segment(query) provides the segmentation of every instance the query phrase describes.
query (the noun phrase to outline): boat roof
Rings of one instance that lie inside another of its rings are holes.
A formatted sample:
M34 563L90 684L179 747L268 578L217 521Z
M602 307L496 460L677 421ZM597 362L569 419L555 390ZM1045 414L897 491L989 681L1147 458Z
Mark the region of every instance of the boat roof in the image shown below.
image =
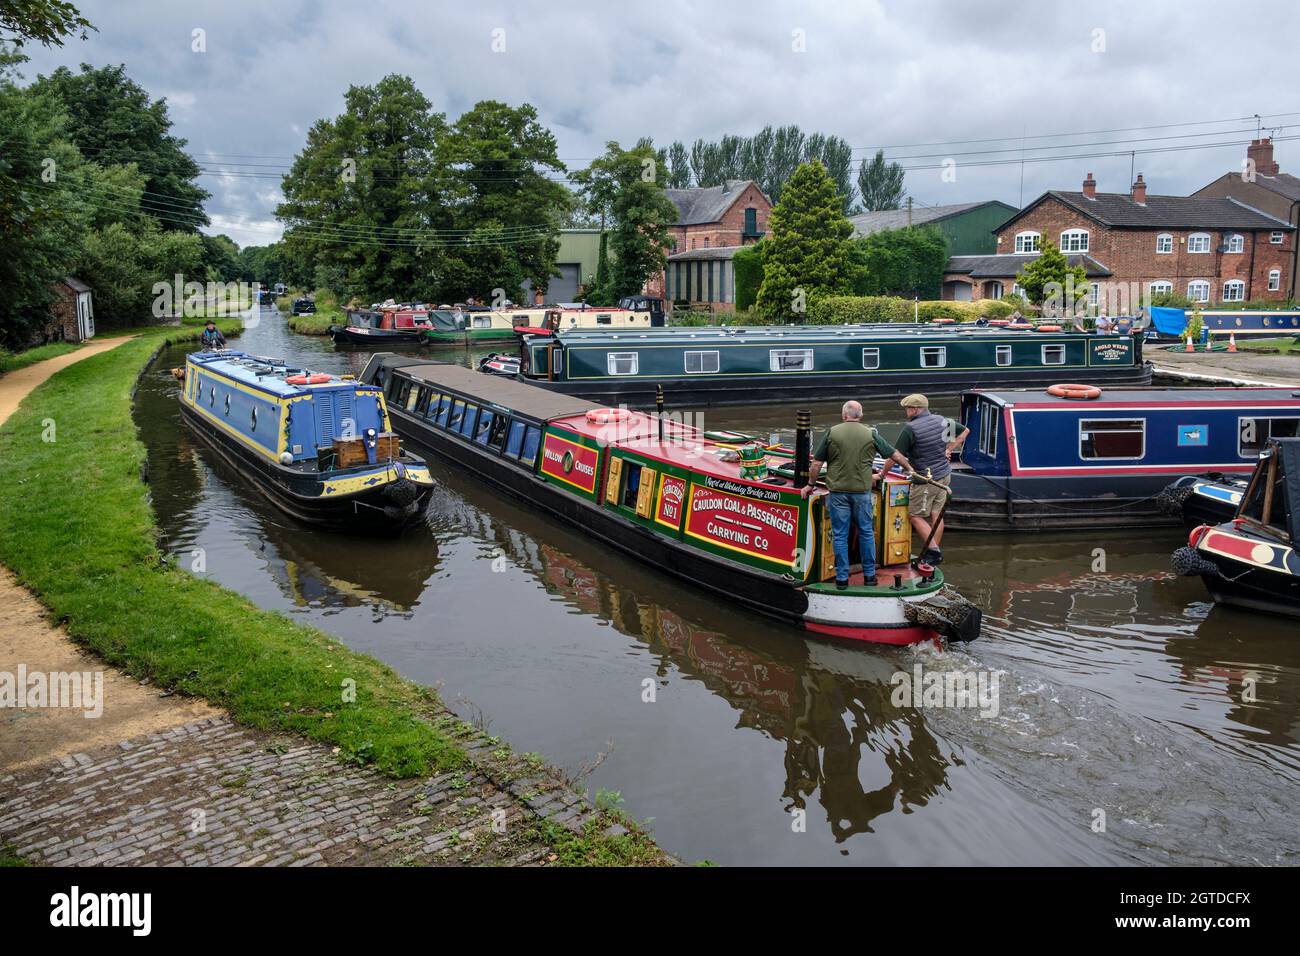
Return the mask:
M815 326L751 326L669 327L640 330L567 329L556 332L557 339L567 346L627 346L660 344L687 345L692 342L719 343L779 344L783 342L826 342L845 338L871 340L888 338L945 339L990 335L1031 337L1063 333L1037 333L1026 330L1010 330L997 326L978 326L967 324L949 326L920 323L893 324L873 323ZM1092 333L1069 332L1071 336L1093 337Z
M483 402L497 405L541 421L572 415L584 415L587 411L601 406L563 393L550 391L503 376L488 375L459 365L408 358L380 353L371 358L380 360L386 368L400 370L429 385L453 390L478 399ZM363 376L368 377L369 367Z
M1167 388L1156 387L1143 389L1103 389L1100 397L1093 400L1080 400L1063 398L1049 394L1046 389L987 390L967 390L963 395L978 395L1004 406L1027 407L1045 407L1066 405L1078 409L1117 407L1151 407L1225 405L1294 405L1300 408L1300 388L1282 387L1237 388L1233 387L1207 388Z
M329 382L314 384L289 384L287 378L303 374L328 374L290 365L281 360L252 355L232 350L191 353L188 358L194 365L281 397L297 395L321 390L338 389L376 388L353 378L345 379L332 375Z

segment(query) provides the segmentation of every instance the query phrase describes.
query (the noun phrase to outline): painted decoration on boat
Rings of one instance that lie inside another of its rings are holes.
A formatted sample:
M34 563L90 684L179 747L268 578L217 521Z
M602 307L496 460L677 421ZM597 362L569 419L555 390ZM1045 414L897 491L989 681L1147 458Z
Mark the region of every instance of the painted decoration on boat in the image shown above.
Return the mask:
M1202 424L1198 425L1178 425L1177 443L1178 447L1208 447L1208 425Z
M1091 355L1089 365L1127 365L1133 363L1133 346L1130 338L1104 339L1100 341L1090 341L1090 347Z
M687 483L684 479L665 474L662 478L656 511L656 521L671 528L676 529L680 527L682 518L682 510L686 495Z
M554 434L547 433L543 449L542 472L552 478L575 487L590 495L594 495L595 491L599 453L598 449L587 447Z
M797 550L799 507L761 501L692 482L685 531L687 535L714 545L785 565L793 565Z

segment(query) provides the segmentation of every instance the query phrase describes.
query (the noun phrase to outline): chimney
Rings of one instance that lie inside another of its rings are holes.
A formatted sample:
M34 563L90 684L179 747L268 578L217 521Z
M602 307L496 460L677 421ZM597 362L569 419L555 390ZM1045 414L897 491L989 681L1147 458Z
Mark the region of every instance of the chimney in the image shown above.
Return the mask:
M1273 160L1273 144L1271 138L1252 139L1247 151L1247 161L1253 163L1255 173L1271 176L1277 175L1279 171L1279 165Z
M1095 200L1096 196L1096 189L1097 183L1093 177L1093 173L1089 172L1083 183L1083 193L1084 197L1091 200Z
M1140 205L1145 205L1146 197L1146 185L1143 176L1140 172L1136 177L1136 181L1132 184L1130 197L1133 202Z

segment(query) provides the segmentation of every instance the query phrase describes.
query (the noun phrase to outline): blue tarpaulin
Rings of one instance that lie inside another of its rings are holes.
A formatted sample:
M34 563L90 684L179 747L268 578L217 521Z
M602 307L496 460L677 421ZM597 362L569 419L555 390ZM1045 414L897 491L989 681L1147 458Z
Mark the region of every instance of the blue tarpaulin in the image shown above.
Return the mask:
M1162 336L1181 338L1185 333L1187 318L1184 310L1179 308L1152 306L1149 311L1154 329Z

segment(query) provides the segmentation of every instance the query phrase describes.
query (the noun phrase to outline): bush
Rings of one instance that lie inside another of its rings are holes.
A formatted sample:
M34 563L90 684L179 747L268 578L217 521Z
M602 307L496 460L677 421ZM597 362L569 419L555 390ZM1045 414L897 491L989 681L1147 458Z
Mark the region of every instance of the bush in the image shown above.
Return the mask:
M735 295L735 304L738 311L752 309L757 300L758 292L763 280L762 241L755 244L743 247L734 254L733 260Z
M1172 292L1166 293L1157 293L1151 296L1151 305L1154 307L1161 307L1180 308L1185 310L1191 308L1192 304L1191 300L1184 295Z
M949 318L959 322L973 322L982 317L990 319L1005 318L1018 308L1028 311L1023 301L1011 302L997 300L959 301L937 300L923 301L918 304L904 298L881 296L839 296L823 298L814 302L809 311L809 324L834 324L911 322L917 319L922 322L931 322L939 318Z

